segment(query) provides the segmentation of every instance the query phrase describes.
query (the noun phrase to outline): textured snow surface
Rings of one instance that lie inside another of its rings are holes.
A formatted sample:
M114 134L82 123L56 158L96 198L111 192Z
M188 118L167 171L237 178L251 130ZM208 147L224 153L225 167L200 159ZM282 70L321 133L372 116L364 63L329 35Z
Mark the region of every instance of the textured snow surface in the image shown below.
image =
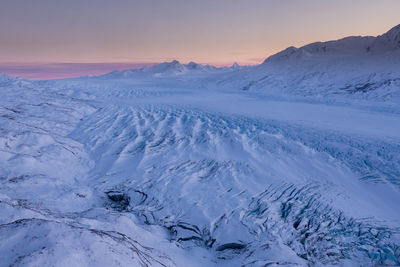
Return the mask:
M332 266L400 266L400 115L398 62L386 54L372 55L375 64L366 56L345 57L342 51L339 56L311 56L269 60L259 66L249 67L214 68L191 63L184 65L174 61L136 71L116 72L100 77L34 82L0 75L0 266ZM365 39L348 39L352 51L363 42L373 43L377 40L369 37ZM375 83L365 90L351 91L365 81ZM395 29L389 32L390 40L397 40ZM354 68L364 61L368 68Z

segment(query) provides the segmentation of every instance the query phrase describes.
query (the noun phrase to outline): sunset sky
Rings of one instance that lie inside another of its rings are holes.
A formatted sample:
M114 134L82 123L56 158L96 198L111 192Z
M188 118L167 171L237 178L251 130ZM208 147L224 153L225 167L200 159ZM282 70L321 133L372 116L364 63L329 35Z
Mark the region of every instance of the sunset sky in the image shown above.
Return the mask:
M78 63L92 63L83 67L83 73L96 64L104 63L112 69L114 63L122 63L134 66L177 59L183 62L193 61L219 65L228 65L236 61L242 64L257 64L270 55L292 45L299 46L315 41L322 41L336 39L350 35L379 35L400 23L400 0L227 0L205 0L199 1L177 0L56 0L1 0L0 9L0 71L9 66L22 70L24 66L40 66L56 65L60 63L75 63L57 65L70 68Z

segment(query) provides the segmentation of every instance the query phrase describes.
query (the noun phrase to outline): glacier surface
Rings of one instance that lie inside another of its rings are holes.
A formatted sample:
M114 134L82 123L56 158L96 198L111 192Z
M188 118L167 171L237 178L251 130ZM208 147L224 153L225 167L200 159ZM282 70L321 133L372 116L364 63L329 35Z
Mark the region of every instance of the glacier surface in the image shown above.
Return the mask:
M103 76L49 81L32 81L0 75L0 266L342 266L400 266L400 79L397 41L400 26L382 37L352 38L326 44L320 43L298 49L292 48L272 57L259 66L218 68L191 63L184 65L175 61L138 70L118 71Z

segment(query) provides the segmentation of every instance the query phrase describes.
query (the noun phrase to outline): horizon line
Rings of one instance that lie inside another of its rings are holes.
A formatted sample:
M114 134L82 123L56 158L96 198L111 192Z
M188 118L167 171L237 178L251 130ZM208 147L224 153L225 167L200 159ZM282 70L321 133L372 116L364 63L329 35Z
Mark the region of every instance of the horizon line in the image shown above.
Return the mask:
M173 60L169 61L151 62L0 62L0 72L13 77L18 77L33 80L43 80L60 79L75 78L87 76L94 76L106 74L115 71L119 71L133 69L138 69L149 66L152 66L166 62L172 62ZM263 62L255 64L245 64L237 62L221 63L212 64L208 63L197 63L204 65L211 65L217 67L226 67L231 66L235 63L244 66L257 65ZM183 62L177 61L183 64L189 63L194 61Z

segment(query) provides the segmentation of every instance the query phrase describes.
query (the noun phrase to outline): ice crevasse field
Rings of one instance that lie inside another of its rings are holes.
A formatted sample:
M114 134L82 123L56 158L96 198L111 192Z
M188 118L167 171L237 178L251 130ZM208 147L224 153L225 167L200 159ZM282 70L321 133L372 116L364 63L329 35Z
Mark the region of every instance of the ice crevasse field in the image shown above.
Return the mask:
M174 61L140 69L114 72L100 76L59 80L35 81L0 75L0 266L334 266L399 266L400 259L400 25L387 32L379 37L353 37L284 50L256 66L237 66L220 68L192 63L184 64Z

